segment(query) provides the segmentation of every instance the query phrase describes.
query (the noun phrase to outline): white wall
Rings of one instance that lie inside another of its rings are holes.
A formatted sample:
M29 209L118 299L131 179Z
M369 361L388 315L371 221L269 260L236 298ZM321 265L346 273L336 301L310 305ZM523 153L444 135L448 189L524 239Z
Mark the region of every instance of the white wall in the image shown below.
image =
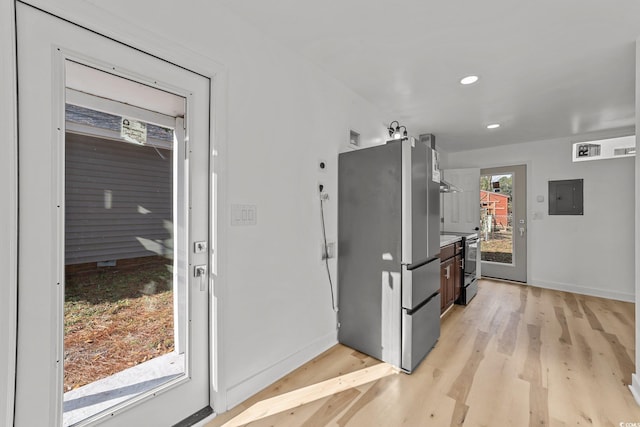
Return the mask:
M531 285L629 301L635 301L634 268L635 261L634 252L634 158L628 158L572 163L572 142L566 139L510 145L496 148L449 153L447 168L487 167L527 163L528 247L528 281ZM548 180L584 179L584 216L548 216ZM620 136L633 130L596 135L599 138ZM544 202L536 202L537 195L544 195ZM533 219L534 212L540 214L542 218L538 220Z
M142 31L179 44L192 51L223 64L227 71L224 91L226 98L225 149L221 154L218 181L226 196L226 206L220 206L228 214L231 204L256 204L258 211L257 226L232 227L227 220L218 231L225 235L226 246L217 248L225 275L216 286L225 285L222 301L225 315L221 323L222 376L228 394L226 408L235 405L336 342L336 317L332 309L327 274L321 259L321 227L317 186L321 180L330 196L325 215L329 241L337 241L337 152L347 148L350 128L359 132L364 145L382 143L386 132L384 124L391 120L364 100L298 56L274 43L228 11L206 2L182 2L179 7L167 0L155 2L150 9L147 3L122 0L99 2L100 6L78 0L61 0L54 6L43 0L34 0L41 8L51 10L91 28L122 28ZM327 171L320 173L317 162L321 159L328 162ZM335 286L336 272L334 259L330 264Z

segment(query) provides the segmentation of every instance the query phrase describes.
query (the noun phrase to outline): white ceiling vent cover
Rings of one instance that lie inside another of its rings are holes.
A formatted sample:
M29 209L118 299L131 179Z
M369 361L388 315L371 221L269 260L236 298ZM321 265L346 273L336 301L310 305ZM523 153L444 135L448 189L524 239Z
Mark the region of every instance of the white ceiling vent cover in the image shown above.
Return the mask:
M592 141L573 143L573 162L583 161L607 159L623 157L635 156L636 150L636 139L635 135Z

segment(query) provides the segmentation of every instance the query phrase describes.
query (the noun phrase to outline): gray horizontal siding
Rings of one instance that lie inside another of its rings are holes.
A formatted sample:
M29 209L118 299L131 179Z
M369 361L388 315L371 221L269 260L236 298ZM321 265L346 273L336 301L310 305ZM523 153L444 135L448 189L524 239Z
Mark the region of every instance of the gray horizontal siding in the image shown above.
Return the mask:
M172 155L171 151L121 142L67 133L66 137L65 198L65 261L67 265L74 264L158 255L172 257L172 251Z
M117 115L110 114L71 104L66 104L65 111L65 119L70 122L111 130L115 132L120 132L121 121L122 117ZM171 142L173 141L173 130L147 123L147 133L148 137Z

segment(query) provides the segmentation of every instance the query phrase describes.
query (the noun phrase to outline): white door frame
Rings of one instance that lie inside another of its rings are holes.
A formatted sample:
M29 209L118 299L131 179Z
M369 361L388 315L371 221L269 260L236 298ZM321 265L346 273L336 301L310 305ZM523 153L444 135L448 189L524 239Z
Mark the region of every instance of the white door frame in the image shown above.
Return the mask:
M0 270L0 307L0 341L6 344L5 349L0 351L0 425L13 426L15 381L17 306L17 203L18 199L17 182L17 157L18 153L17 138L17 96L15 10L14 0L0 0L0 55L3 59L0 63L0 91L3 95L0 99L0 137L3 141L2 146L3 154L0 158L0 179L4 184L0 188L0 199L7 203L0 211Z
M531 279L531 264L532 266L531 257L531 242L532 240L530 231L535 223L535 220L532 224L532 215L529 215L529 210L533 207L535 202L532 187L534 181L533 178L533 162L530 160L523 160L521 161L517 161L509 162L509 164L501 163L494 163L482 165L481 169L486 169L506 167L514 165L526 165L526 173L527 211L526 216L527 214L526 232L528 233L527 244L527 252L526 256L527 266L527 280Z
M525 163L517 162L513 164L505 166L485 167L481 169L481 177L489 174L496 175L502 173L513 175L513 191L516 196L518 206L514 203L512 210L518 215L513 218L514 223L512 224L513 234L513 258L511 264L504 264L485 261L481 261L483 274L488 269L500 279L502 275L511 277L504 277L505 280L517 280L514 278L520 274L524 274L524 279L522 283L526 284L529 276L529 249L528 226L528 208L529 204L528 199L528 170L529 166ZM518 260L525 263L524 271L518 270L519 266L517 264ZM521 177L516 176L522 167L526 168ZM523 231L522 236L517 232L521 227ZM523 238L525 239L524 244L517 241ZM524 185L521 184L520 177L524 181ZM520 194L523 190L525 194L524 197ZM520 251L525 250L524 256ZM491 171L487 173L482 172L487 170ZM521 191L516 190L517 186ZM520 220L524 221L521 225Z
M118 19L96 6L85 2L62 1L52 4L44 0L31 0L26 3L74 23L207 77L211 80L210 91L211 153L210 170L212 198L210 209L211 275L212 282L210 323L211 337L211 403L216 402L215 412L223 412L226 408L226 387L224 371L224 352L220 350L224 344L223 324L226 295L226 248L227 198L226 184L226 165L227 160L226 138L227 72L225 66L158 34L152 33ZM0 70L0 86L5 94L0 101L0 122L4 141L8 141L5 155L0 157L0 169L6 185L1 187L0 194L9 204L3 212L0 235L7 244L0 249L2 256L2 280L8 285L3 288L0 303L3 339L8 343L6 354L0 353L0 378L5 398L0 404L0 419L8 425L13 425L15 370L17 292L17 95L15 37L15 0L0 0L0 51L5 59Z

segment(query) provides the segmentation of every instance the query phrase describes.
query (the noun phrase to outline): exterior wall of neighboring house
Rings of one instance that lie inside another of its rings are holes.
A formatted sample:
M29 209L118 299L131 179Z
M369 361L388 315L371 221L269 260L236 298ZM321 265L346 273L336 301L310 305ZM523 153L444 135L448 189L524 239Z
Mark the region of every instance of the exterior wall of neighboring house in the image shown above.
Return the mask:
M65 261L67 265L153 256L157 255L172 259L173 246L172 239L172 153L168 150L139 146L122 142L68 133L66 140L66 168L65 191L66 202L65 231Z
M173 247L172 202L172 151L154 146L130 144L119 139L120 117L67 104L66 117L69 128L76 124L83 125L86 132L99 129L114 132L111 139L67 132L65 144L66 167L65 186L66 209L65 216L65 265L72 265L111 261L156 256L172 258ZM156 127L149 126L149 137L153 136L166 142L164 146L171 146L172 131Z
M508 204L509 196L499 193L492 192L484 190L480 190L480 198L481 208L486 210L487 215L491 215L492 217L493 226L505 228L508 226Z

